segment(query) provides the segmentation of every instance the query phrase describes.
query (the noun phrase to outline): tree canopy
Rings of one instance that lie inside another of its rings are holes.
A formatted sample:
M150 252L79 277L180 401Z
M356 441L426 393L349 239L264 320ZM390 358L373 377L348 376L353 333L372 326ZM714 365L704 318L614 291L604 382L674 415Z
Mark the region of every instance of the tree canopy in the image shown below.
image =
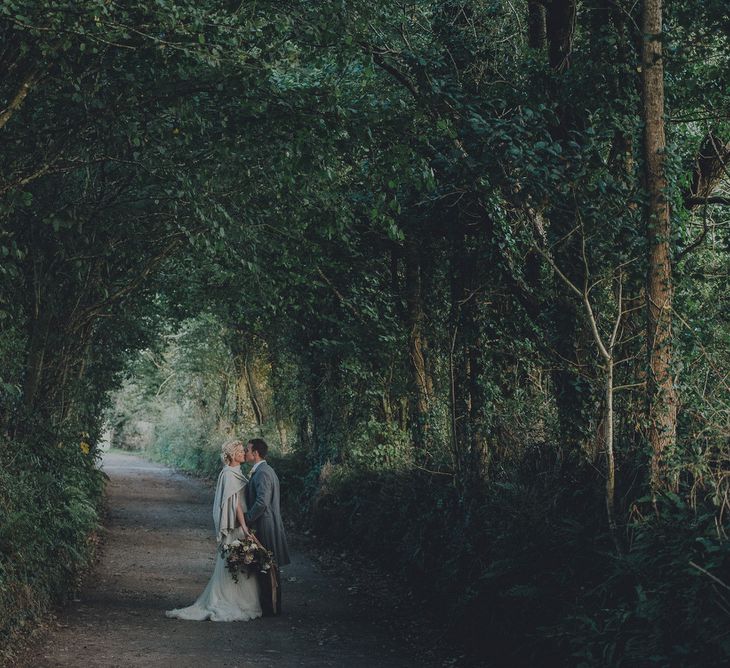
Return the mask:
M727 568L728 342L730 96L723 82L730 65L730 18L724 1L520 0L389 2L141 2L0 1L0 355L1 459L9 477L0 492L0 507L15 521L1 523L2 577L15 584L29 580L38 565L19 551L32 532L20 499L58 494L68 518L57 530L72 552L93 527L101 483L93 464L105 418L124 448L135 442L200 472L224 435L245 430L271 435L281 451L301 457L307 498L359 499L358 475L397 475L413 481L413 499L425 500L441 480L439 508L469 535L459 561L479 587L458 598L464 615L525 583L500 560L541 550L540 539L519 541L537 500L546 503L547 524L590 562L586 539L559 533L571 521L624 561L616 580L645 568L662 593L689 568L668 566L695 537L708 546L693 562L720 579ZM657 622L668 603L657 593L650 613L611 583L577 604L602 608L610 642L586 621L599 614L571 608L572 634L551 636L567 654L614 643L612 653L659 643L658 655L670 662L704 638L708 657L728 656L726 635L671 641L672 625ZM654 625L646 644L615 626L623 611ZM11 484L12 470L44 467L44 483ZM666 529L675 541L660 564L648 552ZM707 635L727 612L716 588ZM49 574L48 594L69 575ZM692 581L687 602L708 591ZM37 536L39 560L50 546ZM23 607L10 593L4 608Z

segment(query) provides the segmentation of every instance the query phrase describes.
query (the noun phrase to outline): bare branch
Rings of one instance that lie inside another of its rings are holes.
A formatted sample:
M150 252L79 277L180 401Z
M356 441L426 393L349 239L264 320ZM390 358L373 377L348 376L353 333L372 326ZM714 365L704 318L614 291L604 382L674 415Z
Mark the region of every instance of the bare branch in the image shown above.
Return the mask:
M708 231L708 226L707 221L708 217L707 204L703 208L703 216L702 220L703 228L701 232L695 240L678 253L676 260L677 264L689 253L699 246L703 242L707 235Z
M587 290L588 286L584 286L583 292L560 270L552 258L541 248L537 244L533 243L534 249L544 257L556 273L570 290L577 295L584 305L591 327L594 339L601 355L606 361L610 360L611 355L606 348L600 335L594 313L592 308Z
M642 381L644 382L640 382L615 386L611 389L614 393L620 391L628 389L641 388L646 388L646 381Z
M613 351L623 314L622 304L623 306L623 272L619 270L619 280L617 300L617 314L612 333L609 342L609 351Z
M38 72L34 69L27 75L13 98L5 109L0 114L0 130L5 126L13 115L22 105L30 91L38 80Z
M730 591L730 586L712 574L708 571L692 561L689 561L689 565L706 575L717 584L729 591Z
M414 99L419 100L419 93L414 83L403 73L384 59L382 53L376 51L368 45L364 43L361 45L364 50L372 56L374 61L378 66L389 74L410 92Z
M365 322L365 320L358 310L346 299L328 277L324 273L321 268L317 268L317 272L324 281L332 290L342 304L347 307L360 322Z
M720 382L726 390L730 391L730 385L724 380L724 376L721 370L718 369L710 357L705 347L695 332L686 320L679 314L677 310L672 309L672 313L694 338L703 355L710 367L717 375L720 380Z
M542 255L561 279L572 292L582 299L583 293L558 267L550 255L536 244L534 242L531 246L541 255Z

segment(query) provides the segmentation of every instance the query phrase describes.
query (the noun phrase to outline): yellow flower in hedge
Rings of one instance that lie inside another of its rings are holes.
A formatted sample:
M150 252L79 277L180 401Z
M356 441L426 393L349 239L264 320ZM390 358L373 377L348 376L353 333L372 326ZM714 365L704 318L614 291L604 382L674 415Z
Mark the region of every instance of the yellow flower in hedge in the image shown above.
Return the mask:
M88 455L90 451L90 445L87 441L82 440L80 444L80 448L84 455Z

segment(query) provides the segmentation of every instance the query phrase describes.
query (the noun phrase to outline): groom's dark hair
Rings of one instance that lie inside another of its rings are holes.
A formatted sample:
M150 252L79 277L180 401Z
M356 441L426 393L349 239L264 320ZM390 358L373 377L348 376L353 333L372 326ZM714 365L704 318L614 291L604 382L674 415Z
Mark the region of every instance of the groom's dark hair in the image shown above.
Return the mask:
M266 458L268 451L268 445L263 439L259 438L254 438L249 441L252 450L258 452L258 453L262 459Z

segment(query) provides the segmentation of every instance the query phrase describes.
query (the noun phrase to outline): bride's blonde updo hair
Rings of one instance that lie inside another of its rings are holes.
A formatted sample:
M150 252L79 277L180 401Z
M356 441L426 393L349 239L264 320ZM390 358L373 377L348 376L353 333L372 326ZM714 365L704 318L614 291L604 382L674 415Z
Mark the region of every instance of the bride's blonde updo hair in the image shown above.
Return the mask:
M228 441L222 445L221 450L221 459L224 465L230 465L234 457L235 451L238 446L245 447L244 443L239 439L236 438Z

